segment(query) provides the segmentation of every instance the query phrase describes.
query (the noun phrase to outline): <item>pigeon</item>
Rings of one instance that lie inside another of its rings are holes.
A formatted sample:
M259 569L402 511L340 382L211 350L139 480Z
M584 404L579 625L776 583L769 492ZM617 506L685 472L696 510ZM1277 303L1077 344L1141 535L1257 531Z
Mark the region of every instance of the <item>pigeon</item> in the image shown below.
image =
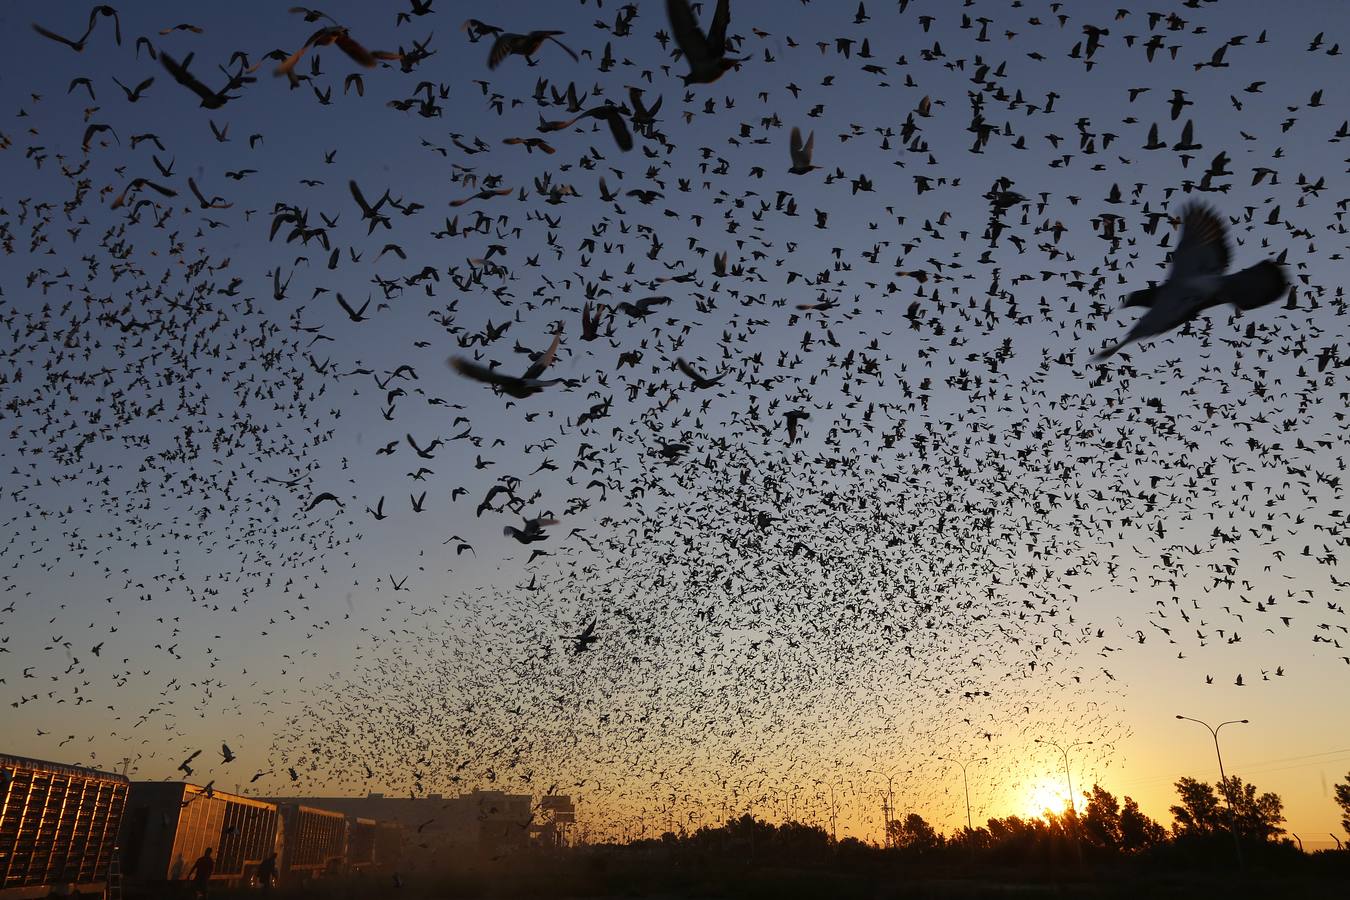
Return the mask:
M1122 340L1097 352L1093 359L1097 361L1108 359L1130 343L1167 333L1194 319L1206 309L1228 303L1247 311L1258 309L1279 299L1290 286L1280 262L1266 260L1240 271L1225 275L1231 257L1225 226L1214 211L1197 203L1183 210L1181 237L1172 258L1170 271L1165 282L1128 294L1123 305L1148 309Z
M573 649L573 654L578 655L589 650L592 645L600 639L595 635L598 620L594 617L581 633L570 638L574 642Z
M565 32L556 30L538 30L524 34L502 33L497 36L490 50L488 61L488 69L494 69L510 55L519 55L525 57L528 65L535 64L532 58L547 40L559 45L574 61L580 61L578 55L557 38Z
M519 377L511 376L497 372L494 368L483 366L465 358L455 357L450 360L450 364L455 371L464 376L491 385L494 389L517 399L525 399L550 386L566 382L566 379L539 379L554 360L562 336L560 332L555 335L550 348Z
M729 70L738 66L744 61L726 57L727 33L730 18L729 0L719 0L706 36L696 21L688 0L667 0L667 12L674 38L690 68L690 73L681 77L685 85L714 83Z
M795 175L803 175L820 167L811 164L812 159L814 140L814 132L810 134L803 144L800 128L794 127L791 132L789 149L792 164L788 172Z

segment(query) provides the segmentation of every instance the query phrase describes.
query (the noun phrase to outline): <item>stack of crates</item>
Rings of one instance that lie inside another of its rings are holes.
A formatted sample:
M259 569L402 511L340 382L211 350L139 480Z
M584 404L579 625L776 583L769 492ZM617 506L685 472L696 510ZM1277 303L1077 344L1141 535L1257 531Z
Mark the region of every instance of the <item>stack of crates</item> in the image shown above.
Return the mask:
M280 874L283 883L301 882L338 873L345 867L347 820L343 813L291 803L280 805L283 828Z
M132 787L122 840L124 873L136 883L145 886L184 879L197 858L209 847L215 856L212 881L232 885L248 884L261 861L277 851L278 816L275 804L187 784L171 782L135 782Z
M110 864L116 849L116 841L127 799L129 782L125 777L106 772L0 754L0 896L45 896L47 892L102 893L108 882Z
M350 817L348 821L346 864L349 871L357 871L372 867L375 862L375 850L378 826L376 820L362 817Z

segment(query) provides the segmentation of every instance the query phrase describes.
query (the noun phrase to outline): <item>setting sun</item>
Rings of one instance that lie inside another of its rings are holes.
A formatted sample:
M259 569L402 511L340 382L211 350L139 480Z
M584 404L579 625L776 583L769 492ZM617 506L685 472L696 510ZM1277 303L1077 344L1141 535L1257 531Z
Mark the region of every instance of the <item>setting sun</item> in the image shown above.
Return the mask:
M1048 810L1055 813L1060 813L1067 809L1066 790L1065 783L1046 778L1034 782L1029 788L1023 810L1024 815L1031 817L1040 816Z

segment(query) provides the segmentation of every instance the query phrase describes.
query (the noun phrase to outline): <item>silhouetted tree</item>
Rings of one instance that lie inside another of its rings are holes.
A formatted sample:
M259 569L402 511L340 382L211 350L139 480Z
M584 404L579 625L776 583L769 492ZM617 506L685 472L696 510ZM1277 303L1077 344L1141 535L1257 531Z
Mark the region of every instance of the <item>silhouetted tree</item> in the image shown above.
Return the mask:
M1171 829L1175 837L1208 837L1228 826L1226 819L1213 788L1208 784L1189 777L1183 777L1175 783L1181 804L1171 806L1169 810L1175 819Z
M1255 785L1245 784L1236 776L1229 776L1224 785L1227 789L1227 796L1231 797L1240 835L1245 839L1264 842L1275 840L1286 832L1281 825L1285 820L1281 798L1273 792L1258 794Z
M1207 837L1229 829L1228 811L1223 807L1223 802L1230 802L1239 837L1248 841L1266 842L1276 839L1286 831L1280 825L1284 821L1282 800L1274 793L1257 794L1255 785L1246 784L1237 776L1229 776L1220 786L1220 793L1207 783L1186 776L1175 783L1182 804L1169 808L1174 817L1173 832L1177 837Z
M1114 796L1099 785L1094 784L1091 792L1083 792L1087 801L1081 821L1083 840L1090 845L1107 850L1117 850L1120 846L1120 804Z
M992 818L988 820L988 853L993 860L1002 864L1018 865L1030 862L1046 863L1070 858L1075 854L1077 822L1070 811L1058 816L1048 811L1040 818L1023 819L1017 816L1009 816L1002 819Z
M1342 812L1341 827L1350 835L1350 773L1346 774L1345 783L1339 783L1335 785L1334 794L1335 800Z
M889 825L893 845L901 849L919 853L935 849L943 845L944 839L919 813L910 813L902 819L892 821Z
M1081 821L1083 841L1090 846L1103 850L1132 853L1151 847L1165 840L1166 833L1162 826L1145 815L1132 798L1126 797L1123 808L1112 793L1095 784L1091 792L1083 792L1087 802Z
M1135 800L1127 796L1120 814L1120 845L1122 850L1129 853L1139 852L1159 845L1165 842L1167 834L1163 826L1143 813Z

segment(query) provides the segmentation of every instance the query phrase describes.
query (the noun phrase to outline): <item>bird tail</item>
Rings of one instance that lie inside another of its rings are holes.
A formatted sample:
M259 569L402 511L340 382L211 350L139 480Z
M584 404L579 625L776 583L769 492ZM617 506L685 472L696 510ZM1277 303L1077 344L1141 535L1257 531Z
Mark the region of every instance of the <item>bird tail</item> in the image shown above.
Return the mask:
M558 45L574 59L572 60L579 62L579 58L576 52L555 37L551 36L550 35L549 40Z
M1242 310L1253 310L1264 306L1280 298L1288 288L1289 282L1281 265L1271 260L1267 260L1223 278L1220 296Z

